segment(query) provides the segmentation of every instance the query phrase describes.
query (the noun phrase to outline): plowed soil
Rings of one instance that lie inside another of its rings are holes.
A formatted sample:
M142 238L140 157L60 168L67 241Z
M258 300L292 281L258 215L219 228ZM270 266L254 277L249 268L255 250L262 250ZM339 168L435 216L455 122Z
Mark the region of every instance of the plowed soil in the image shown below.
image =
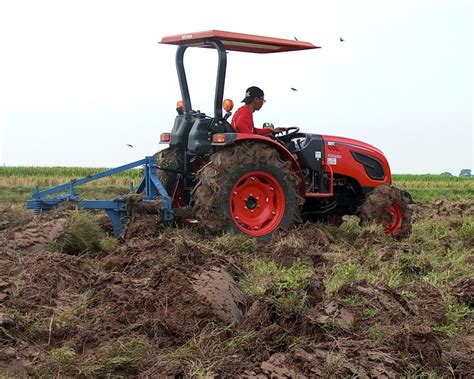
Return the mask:
M304 224L265 245L259 244L252 250L233 244L225 245L212 236L202 236L190 229L168 229L158 225L154 218L145 216L129 223L118 246L110 252L91 251L81 255L70 255L56 251L53 244L65 230L71 211L63 210L43 215L39 218L15 214L15 210L7 209L0 214L0 315L0 376L13 377L102 377L117 375L136 377L191 377L268 378L318 378L333 377L392 378L430 373L441 376L474 377L474 340L472 332L472 313L462 319L463 331L441 336L434 327L445 322L447 313L445 295L420 276L430 271L430 266L410 266L408 274L420 277L405 288L364 280L352 280L331 293L325 285L334 264L332 257L338 251L362 251L371 245L375 249L381 262L391 262L399 251L420 251L419 240L399 241L387 239L370 229L363 231L350 242L342 238L335 228L324 228L315 224ZM268 293L250 294L245 292L240 284L246 272L246 262L252 258L270 259L283 267L288 267L297 259L312 269L312 273L304 288L306 296L303 310L283 311L272 302ZM414 205L413 210L418 220L452 216L473 217L473 204L458 204L448 207L440 202L429 206ZM473 307L473 279L465 278L452 286L451 296L469 307ZM457 231L461 225L454 223L450 232Z

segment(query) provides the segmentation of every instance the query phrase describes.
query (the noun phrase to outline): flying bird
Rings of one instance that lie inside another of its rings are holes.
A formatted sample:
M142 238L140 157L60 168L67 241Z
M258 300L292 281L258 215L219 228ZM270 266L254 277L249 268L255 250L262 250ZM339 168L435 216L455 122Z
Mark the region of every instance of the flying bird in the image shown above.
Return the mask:
M341 36L340 38L340 42L344 42L344 40Z
M299 40L295 37L294 36L295 41L297 41Z
M296 88L292 87L291 86L291 90L296 91L298 91Z
M126 145L130 147L133 148L133 145L129 144Z

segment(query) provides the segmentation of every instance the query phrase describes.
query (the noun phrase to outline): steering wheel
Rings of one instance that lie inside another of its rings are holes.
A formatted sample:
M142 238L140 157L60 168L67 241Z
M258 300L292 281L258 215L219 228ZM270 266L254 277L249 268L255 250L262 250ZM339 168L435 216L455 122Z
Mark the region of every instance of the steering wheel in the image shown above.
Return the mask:
M279 128L283 130L274 134L276 138L285 143L290 141L293 137L294 136L299 133L300 129L299 127L290 127L286 128Z

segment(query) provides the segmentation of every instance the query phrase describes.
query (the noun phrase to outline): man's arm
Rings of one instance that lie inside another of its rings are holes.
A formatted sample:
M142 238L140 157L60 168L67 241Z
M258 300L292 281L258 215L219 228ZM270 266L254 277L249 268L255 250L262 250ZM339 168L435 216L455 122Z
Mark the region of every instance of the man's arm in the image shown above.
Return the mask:
M256 134L263 135L267 135L272 133L273 131L272 129L266 128L254 128Z

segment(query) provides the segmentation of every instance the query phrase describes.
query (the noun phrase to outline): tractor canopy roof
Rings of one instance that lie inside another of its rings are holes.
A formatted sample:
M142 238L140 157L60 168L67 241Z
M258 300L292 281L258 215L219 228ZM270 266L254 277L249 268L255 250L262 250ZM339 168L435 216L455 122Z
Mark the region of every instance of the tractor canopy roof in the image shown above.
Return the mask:
M236 51L258 53L269 53L293 51L320 48L309 42L268 37L214 30L204 31L163 37L160 43L164 44L183 45L193 47L214 48L205 42L211 39L220 41L228 51Z
M259 36L214 30L200 32L183 34L163 37L160 43L165 44L178 45L176 56L176 65L181 93L184 106L184 113L187 117L193 110L184 65L184 53L188 47L193 47L212 48L217 50L218 56L218 61L216 85L214 104L214 119L223 122L222 108L227 60L227 50L234 51L261 53L266 53L283 52L312 49L319 47L307 42Z

